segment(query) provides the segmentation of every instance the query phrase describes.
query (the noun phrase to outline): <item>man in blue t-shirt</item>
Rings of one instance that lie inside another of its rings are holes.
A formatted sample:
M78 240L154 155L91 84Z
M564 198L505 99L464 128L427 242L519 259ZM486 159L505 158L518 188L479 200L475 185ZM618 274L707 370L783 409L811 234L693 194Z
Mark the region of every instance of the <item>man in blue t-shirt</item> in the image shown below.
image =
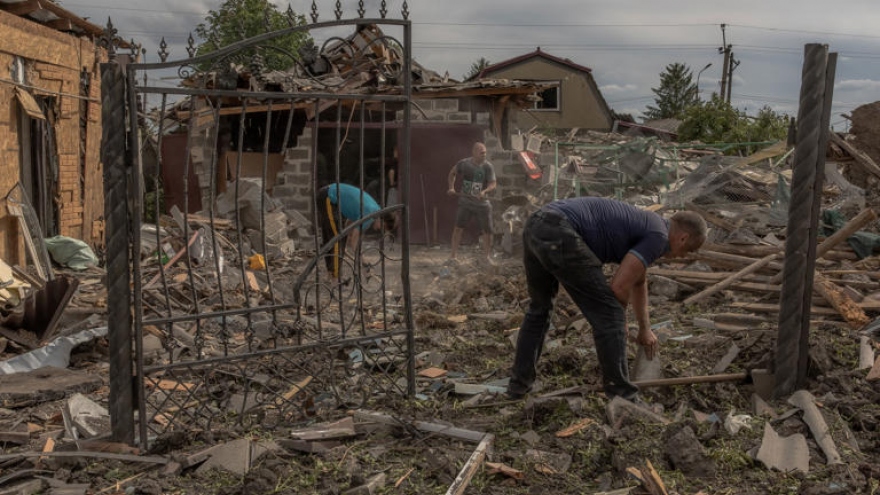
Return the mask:
M323 187L316 193L316 206L322 234L322 239L325 244L336 236L350 223L355 222L382 210L374 198L359 188L348 184L340 183L335 183ZM394 216L389 214L377 219L370 218L363 221L359 228L353 230L348 236L347 242L343 243L338 242L334 244L332 252L325 258L327 268L334 278L339 278L341 262L344 257L347 243L353 250L357 248L360 232L372 227L378 230L394 230Z
M536 377L536 367L548 328L555 297L561 283L591 325L605 392L609 399L615 396L631 399L637 398L638 389L629 379L626 351L626 307L631 304L638 324L637 342L644 347L648 358L652 359L658 348L658 340L650 329L646 268L662 256L679 257L699 249L706 237L706 222L694 212L683 211L674 214L668 222L655 213L639 209L626 203L605 198L577 197L549 203L529 218L523 230L524 261L530 302L519 332L508 393L511 398L520 398L530 391ZM615 263L620 265L609 283L603 272L604 263Z
M493 166L486 160L487 150L483 143L477 142L472 149L472 156L461 160L454 165L448 175L448 195L455 195L459 197L454 229L452 234L450 260L456 260L458 247L465 227L472 218L476 220L483 239L485 256L489 263L494 263L491 257L492 247L492 207L487 196L495 190L497 183ZM458 176L462 177L462 185L460 193L455 190L455 183Z

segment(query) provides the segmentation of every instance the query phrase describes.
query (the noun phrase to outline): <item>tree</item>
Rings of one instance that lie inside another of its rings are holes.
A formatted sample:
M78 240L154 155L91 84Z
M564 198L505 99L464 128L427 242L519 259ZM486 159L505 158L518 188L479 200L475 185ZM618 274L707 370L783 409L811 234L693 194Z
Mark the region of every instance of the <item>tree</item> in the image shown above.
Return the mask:
M491 65L490 61L482 57L480 57L477 61L473 62L468 72L464 75L463 80L467 81L479 75L482 70Z
M225 0L218 10L209 10L204 23L200 23L195 30L196 34L205 41L197 46L196 55L203 55L237 42L262 34L294 26L306 26L306 20L304 16L296 14L289 7L286 13L282 13L268 0ZM261 46L258 52L251 48L235 58L240 63L246 63L257 53L261 54L266 70L285 70L291 67L294 59L298 58L298 49L304 44L311 42L311 37L304 31L271 39Z
M698 94L696 84L692 82L692 71L685 63L674 63L666 66L665 70L660 75L660 88L651 88L655 95L656 106L648 105L643 117L648 120L672 118L682 118L687 109L698 102Z
M772 141L786 139L788 130L788 117L777 113L765 105L754 118L744 112L736 109L716 93L709 101L698 102L687 109L682 122L677 131L680 141L700 141L706 143L736 143Z

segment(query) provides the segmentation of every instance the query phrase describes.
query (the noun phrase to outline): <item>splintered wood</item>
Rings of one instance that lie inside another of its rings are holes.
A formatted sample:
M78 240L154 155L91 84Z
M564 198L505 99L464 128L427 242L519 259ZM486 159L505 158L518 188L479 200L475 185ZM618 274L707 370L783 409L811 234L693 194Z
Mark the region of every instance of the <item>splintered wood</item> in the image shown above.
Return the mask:
M684 299L685 305L705 302L712 296L723 295L734 300L728 301L728 307L755 313L779 313L779 303L769 301L749 302L748 295L756 293L765 299L780 295L785 262L781 245L706 244L691 257L712 268L712 271L689 269L673 269L654 267L648 269L649 275L670 279L693 288L696 292ZM840 266L841 260L858 260L858 256L852 248L844 242L855 233L878 218L872 208L865 208L836 232L818 243L816 250L817 261L812 290L815 294L812 300L812 314L819 317L838 316L854 329L862 328L872 320L869 312L880 312L880 302L870 294L880 292L880 283L869 269L851 269L859 266ZM694 322L702 327L723 330L747 330L755 328L749 325L723 325L706 318L700 318ZM742 299L736 296L736 292L744 293Z

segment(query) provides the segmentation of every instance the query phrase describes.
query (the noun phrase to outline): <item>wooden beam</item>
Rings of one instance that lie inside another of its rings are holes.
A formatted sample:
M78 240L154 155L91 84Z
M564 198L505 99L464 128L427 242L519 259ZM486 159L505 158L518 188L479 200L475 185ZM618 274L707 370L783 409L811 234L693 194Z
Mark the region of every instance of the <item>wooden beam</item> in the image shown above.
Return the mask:
M709 296L726 288L738 281L743 277L752 273L760 269L774 260L779 257L779 253L773 253L755 262L732 275L724 280L701 292L685 299L684 304L693 304L702 300Z
M831 141L839 146L853 157L858 164L867 172L873 175L877 178L880 178L880 167L869 156L841 137L835 132L831 132L830 135Z
M816 248L816 259L822 258L826 255L835 247L844 241L860 229L877 218L876 214L871 208L867 208L850 220L843 227L827 238ZM785 273L780 271L772 280L773 283L780 283Z

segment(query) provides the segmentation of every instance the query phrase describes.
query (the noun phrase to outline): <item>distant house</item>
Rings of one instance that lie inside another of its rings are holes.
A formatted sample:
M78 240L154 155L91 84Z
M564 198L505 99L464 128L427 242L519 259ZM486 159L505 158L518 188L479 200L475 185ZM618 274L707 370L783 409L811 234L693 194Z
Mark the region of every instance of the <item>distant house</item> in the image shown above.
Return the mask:
M88 22L52 2L14 2L2 0L0 4L0 99L5 110L0 113L0 192L0 217L0 258L11 264L25 263L26 246L37 233L47 237L59 234L83 240L93 245L103 243L103 181L100 155L101 129L101 83L100 64L107 61L106 51L97 44L103 28ZM26 215L17 216L18 207L23 207Z
M558 128L563 129L578 128L605 132L611 130L614 120L612 113L593 78L591 69L577 64L567 59L557 57L543 51L539 47L535 51L486 67L479 73L478 78L500 78L530 81L558 82L558 86L544 90L540 95L542 100L535 102L532 108L520 109L512 119L522 132L537 126L541 128Z

